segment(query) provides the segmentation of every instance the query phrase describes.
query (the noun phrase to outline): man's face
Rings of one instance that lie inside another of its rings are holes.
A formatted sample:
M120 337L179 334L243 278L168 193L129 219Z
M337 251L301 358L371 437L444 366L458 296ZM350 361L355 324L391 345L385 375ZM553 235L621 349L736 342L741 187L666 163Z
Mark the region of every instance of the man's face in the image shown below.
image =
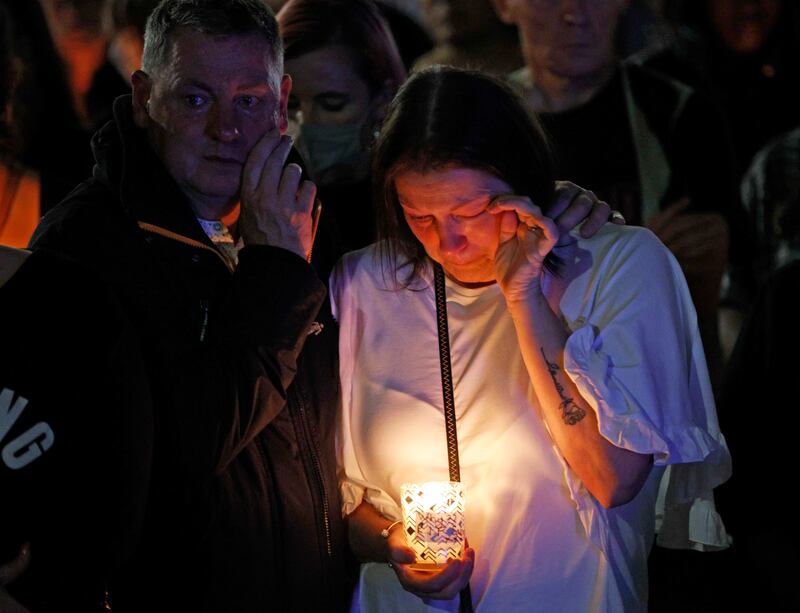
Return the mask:
M277 126L284 133L287 123L286 108L291 82L275 65L269 44L259 35L215 37L186 28L178 28L169 35L166 60L149 75L138 71L133 77L134 117L137 125L147 130L150 143L170 174L189 199L197 215L218 216L226 212L238 199L243 166L252 147L268 131Z
M603 72L614 60L614 33L621 14L627 5L627 0L494 0L498 13L504 21L518 26L525 53L526 60L535 77L543 71L553 75L569 79L584 79Z
M479 38L496 28L497 18L493 11L491 0L423 0L422 4L426 24L431 31L435 40L439 43L457 43Z

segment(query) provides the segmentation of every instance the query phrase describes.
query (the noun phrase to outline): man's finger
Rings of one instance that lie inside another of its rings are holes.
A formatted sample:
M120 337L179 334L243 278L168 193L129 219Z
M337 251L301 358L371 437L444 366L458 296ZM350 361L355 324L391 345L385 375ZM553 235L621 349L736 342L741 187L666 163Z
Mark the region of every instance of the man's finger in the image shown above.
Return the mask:
M278 144L272 151L267 158L264 164L259 182L256 189L260 192L276 193L285 169L285 164L293 144L291 137L287 135L282 135Z
M278 200L282 203L293 202L298 194L302 172L301 168L298 164L292 163L286 166L283 170L278 189Z
M608 222L612 213L611 208L605 201L599 200L595 200L591 202L591 208L587 216L579 217L569 217L565 220L558 219L559 226L569 231L583 220L580 230L581 237L588 238L595 234ZM576 215L579 212L582 214L582 211L576 211ZM566 214L562 217L568 216Z
M547 205L546 210L546 214L552 218L557 218L564 213L571 204L574 199L578 196L584 194L585 190L575 184L568 181L556 181L555 194L552 202Z
M280 134L278 129L274 128L263 135L251 150L244 165L242 177L242 192L249 195L254 193L258 186L265 163L267 159L279 142Z

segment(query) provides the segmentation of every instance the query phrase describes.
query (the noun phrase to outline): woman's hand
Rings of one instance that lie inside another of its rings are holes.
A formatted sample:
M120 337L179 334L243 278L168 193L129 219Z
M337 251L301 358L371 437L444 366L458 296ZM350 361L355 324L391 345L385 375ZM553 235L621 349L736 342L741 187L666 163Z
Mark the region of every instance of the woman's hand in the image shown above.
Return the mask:
M432 571L418 571L411 569L408 565L414 563L416 558L413 550L408 547L402 530L396 530L391 532L388 540L389 562L404 589L422 598L449 600L453 598L468 584L474 565L475 551L466 546L461 560L451 559L440 570Z
M555 222L544 214L528 197L512 194L500 194L494 197L487 210L492 214L501 215L500 232L500 244L495 259L495 268L496 278L508 303L525 301L533 292L540 291L540 278L545 258L558 241L559 233Z

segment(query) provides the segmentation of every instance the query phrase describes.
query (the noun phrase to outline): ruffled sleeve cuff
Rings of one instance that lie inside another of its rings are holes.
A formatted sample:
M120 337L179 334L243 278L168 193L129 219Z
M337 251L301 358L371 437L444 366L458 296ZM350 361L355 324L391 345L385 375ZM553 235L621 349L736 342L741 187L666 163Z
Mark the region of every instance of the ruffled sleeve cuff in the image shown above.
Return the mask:
M632 359L627 361L621 348L615 347L615 359L604 351L602 340L591 325L586 325L576 330L568 339L565 348L565 369L585 399L596 412L600 433L614 445L637 453L652 454L656 466L673 465L665 472L656 506L656 515L660 522L659 545L678 548L724 548L730 543L722 522L714 508L712 489L730 477L730 458L724 438L719 430L699 340L691 351L690 376L682 381L676 372L651 373L646 371L642 362ZM593 498L580 480L567 468L567 483L586 532L603 551L607 551L609 529L607 511ZM653 380L659 376L670 385L668 393ZM644 364L660 363L651 359Z

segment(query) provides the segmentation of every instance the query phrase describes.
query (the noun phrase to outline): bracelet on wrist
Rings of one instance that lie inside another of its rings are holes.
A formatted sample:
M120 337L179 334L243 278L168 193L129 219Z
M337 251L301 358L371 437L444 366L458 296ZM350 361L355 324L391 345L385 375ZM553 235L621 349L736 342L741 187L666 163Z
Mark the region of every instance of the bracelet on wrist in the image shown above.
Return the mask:
M399 520L392 523L381 531L380 534L383 538L387 539L389 538L391 529L402 522L403 521Z

